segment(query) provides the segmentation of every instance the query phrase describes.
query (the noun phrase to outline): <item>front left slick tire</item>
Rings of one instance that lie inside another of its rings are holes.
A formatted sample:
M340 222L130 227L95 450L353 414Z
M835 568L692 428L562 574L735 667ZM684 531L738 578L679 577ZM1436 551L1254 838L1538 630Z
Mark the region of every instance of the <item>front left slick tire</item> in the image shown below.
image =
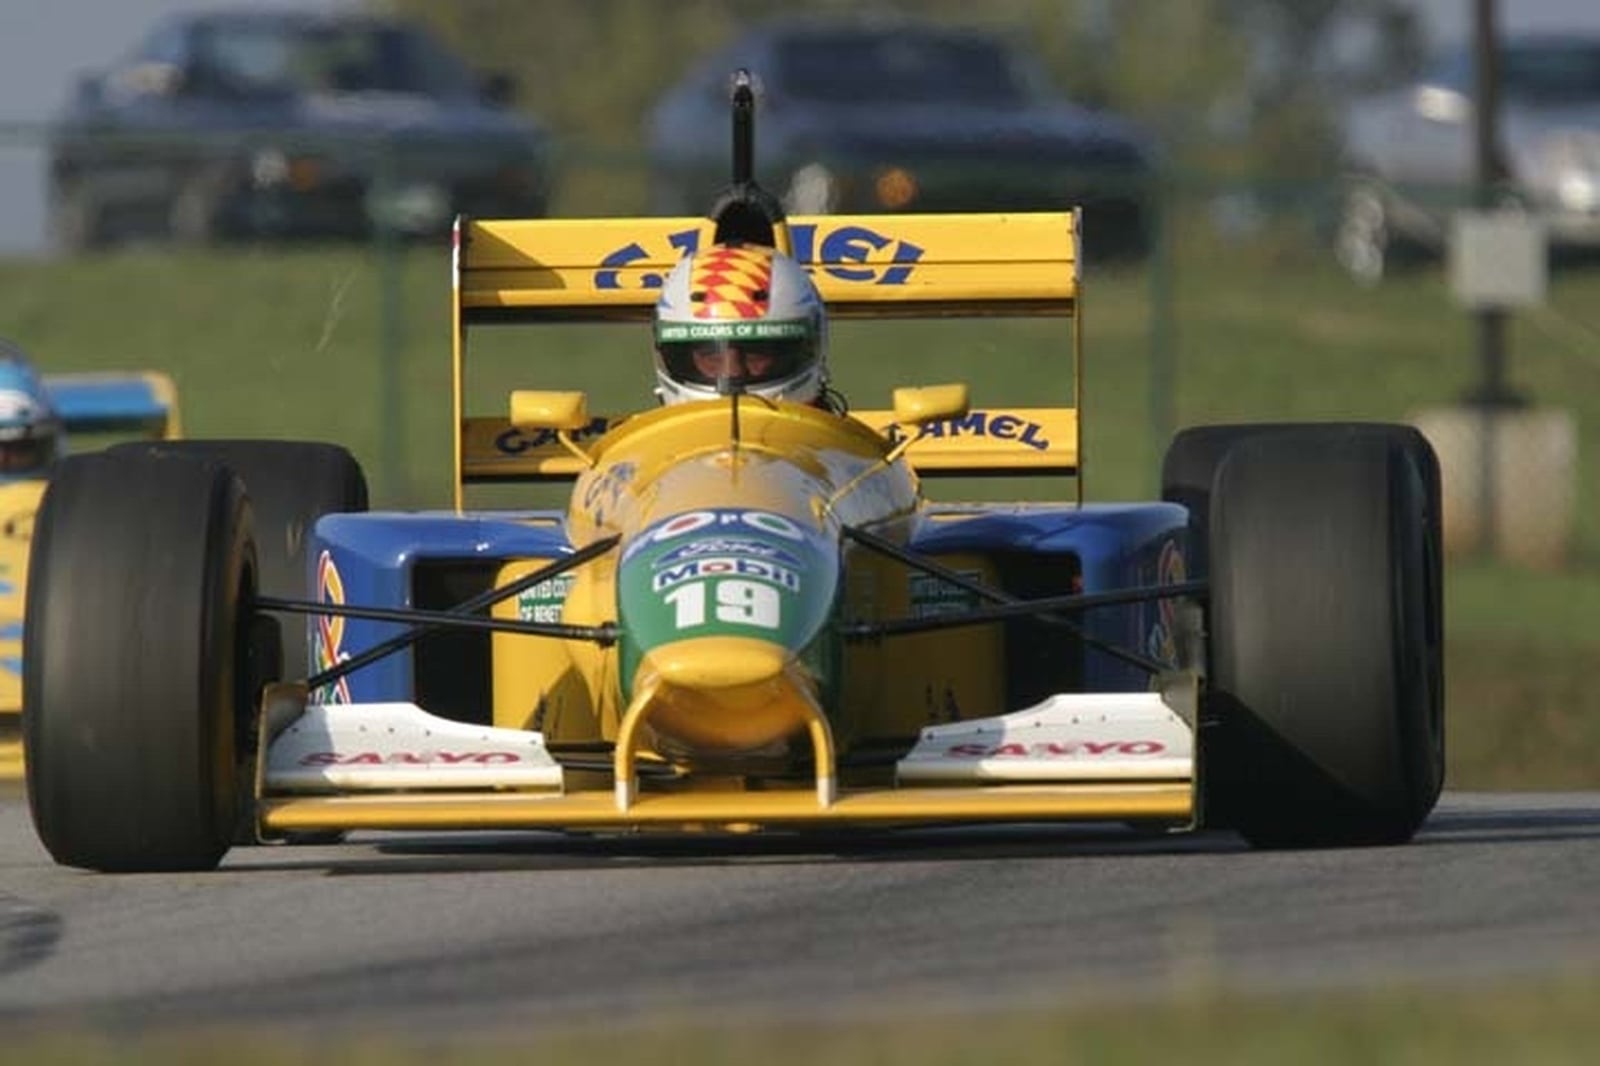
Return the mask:
M62 864L104 871L202 871L217 866L234 838L240 808L241 730L254 697L249 612L257 575L250 509L242 483L225 465L181 455L112 452L69 458L56 469L39 511L30 566L24 642L23 727L30 807L38 834L53 857Z

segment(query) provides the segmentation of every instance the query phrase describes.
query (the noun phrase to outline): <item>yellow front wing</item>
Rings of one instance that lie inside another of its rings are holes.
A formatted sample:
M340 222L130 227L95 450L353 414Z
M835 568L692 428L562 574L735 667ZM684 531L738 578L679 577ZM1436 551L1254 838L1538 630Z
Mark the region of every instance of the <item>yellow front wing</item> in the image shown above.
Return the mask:
M624 810L619 809L611 790L554 793L409 794L262 798L259 808L260 824L265 834L332 830L609 829L676 828L738 831L756 828L798 829L837 825L891 827L923 824L1070 821L1152 821L1189 825L1195 812L1191 781L970 788L913 788L844 790L826 807L820 806L813 790L641 794Z

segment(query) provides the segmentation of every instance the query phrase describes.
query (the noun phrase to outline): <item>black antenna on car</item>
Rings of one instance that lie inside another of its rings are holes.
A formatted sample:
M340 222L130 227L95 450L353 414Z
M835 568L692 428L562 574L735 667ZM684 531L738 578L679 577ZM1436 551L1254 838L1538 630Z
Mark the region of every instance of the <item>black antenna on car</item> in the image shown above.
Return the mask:
M707 215L713 224L712 241L716 243L740 242L773 247L787 255L792 252L784 210L781 201L759 185L754 176L755 102L754 80L748 69L740 68L733 74L731 100L732 128L732 183L718 195Z
M741 68L733 75L732 108L732 179L735 186L753 184L754 178L754 93L751 75L747 69Z
M787 256L793 252L784 210L780 201L760 186L754 177L755 119L754 79L748 69L740 68L733 74L731 95L732 141L732 181L717 197L707 214L711 227L708 241L702 231L701 248L714 244L743 243L772 247ZM742 383L723 379L718 382L718 391L730 397L732 447L737 451L741 440L740 401L745 389Z

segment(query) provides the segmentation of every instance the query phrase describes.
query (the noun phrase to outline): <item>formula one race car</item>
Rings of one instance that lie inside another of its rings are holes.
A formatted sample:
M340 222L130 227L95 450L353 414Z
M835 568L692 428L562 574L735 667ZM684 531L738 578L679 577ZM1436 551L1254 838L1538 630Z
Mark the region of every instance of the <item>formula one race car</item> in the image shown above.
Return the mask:
M1016 504L932 504L921 481L944 474L1079 474L1078 331L1064 332L1061 402L971 410L964 385L900 388L890 409L845 414L755 394L720 377L711 397L614 418L591 416L580 392L516 390L501 417L465 413L472 337L489 324L648 319L681 251L719 247L779 249L806 266L835 317L1076 316L1081 302L1076 213L789 218L749 178L748 94L736 95L735 182L704 220L459 221L454 262L455 510L441 513L363 512L352 459L336 446L255 442L124 447L66 463L45 500L30 587L24 726L34 824L59 863L109 871L211 868L234 843L361 830L773 831L1012 822L1113 822L1171 830L1227 825L1261 847L1405 842L1433 808L1443 779L1439 474L1433 452L1412 428L1378 424L1221 426L1185 430L1166 454L1163 502ZM469 512L463 504L472 483L570 480L570 505L555 511ZM261 547L319 512L303 550L309 587L285 592L259 563ZM311 676L280 681L280 617L309 617Z
M61 452L91 447L106 435L166 439L177 436L180 428L175 384L160 372L39 374L24 353L12 343L0 340L0 778L15 778L21 774L22 646L27 575L35 516L55 460Z

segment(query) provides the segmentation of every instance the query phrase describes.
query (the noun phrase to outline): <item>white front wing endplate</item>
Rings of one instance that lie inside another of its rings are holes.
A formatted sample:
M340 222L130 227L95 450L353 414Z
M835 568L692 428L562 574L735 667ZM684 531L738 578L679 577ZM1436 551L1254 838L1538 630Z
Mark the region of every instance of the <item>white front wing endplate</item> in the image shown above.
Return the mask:
M1178 781L1194 779L1195 749L1190 685L1172 685L1162 692L1058 694L1030 708L1003 715L929 727L922 731L914 748L896 764L899 783L1068 783L1080 781Z
M537 787L561 790L562 768L549 754L540 733L465 724L431 715L413 703L306 704L296 717L271 707L268 715L288 723L273 730L263 769L263 787L273 792L321 792L355 790L450 789L481 787Z

